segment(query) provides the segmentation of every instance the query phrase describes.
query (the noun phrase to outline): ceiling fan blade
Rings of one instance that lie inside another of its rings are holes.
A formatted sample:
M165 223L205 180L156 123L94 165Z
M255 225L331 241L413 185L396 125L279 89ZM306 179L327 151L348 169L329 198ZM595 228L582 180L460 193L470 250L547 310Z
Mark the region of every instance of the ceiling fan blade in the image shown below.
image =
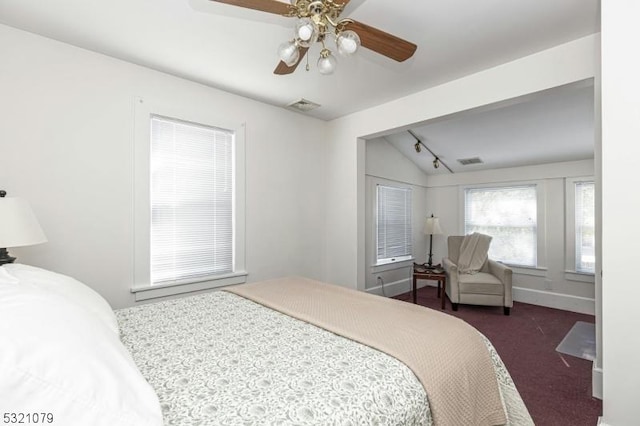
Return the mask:
M304 58L308 50L308 47L299 47L299 59L295 64L290 67L281 60L274 71L274 74L280 75L284 75L293 73L296 69L299 64Z
M292 7L289 4L274 0L210 0L217 2L261 11L281 15L288 15Z
M415 53L417 46L412 43L378 29L356 21L345 24L344 29L353 31L357 33L361 41L362 46L400 62L407 60Z

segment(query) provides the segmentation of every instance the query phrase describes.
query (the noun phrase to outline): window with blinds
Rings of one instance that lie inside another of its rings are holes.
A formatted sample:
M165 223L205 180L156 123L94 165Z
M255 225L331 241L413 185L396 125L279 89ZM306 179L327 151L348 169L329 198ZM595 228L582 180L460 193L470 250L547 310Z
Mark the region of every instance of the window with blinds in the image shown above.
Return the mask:
M377 234L376 243L377 248L376 263L383 263L411 259L412 253L411 202L412 198L412 193L411 189L377 185L377 213L376 228Z
M492 188L465 188L465 211L464 222L465 234L477 232L493 236L488 257L508 264L533 267L537 266L537 193L535 185Z
M594 182L575 182L575 231L576 263L575 267L577 272L595 273L595 187Z
M200 278L233 272L234 265L234 132L156 115L151 117L150 173L150 204L151 212L150 255L151 285L196 281Z

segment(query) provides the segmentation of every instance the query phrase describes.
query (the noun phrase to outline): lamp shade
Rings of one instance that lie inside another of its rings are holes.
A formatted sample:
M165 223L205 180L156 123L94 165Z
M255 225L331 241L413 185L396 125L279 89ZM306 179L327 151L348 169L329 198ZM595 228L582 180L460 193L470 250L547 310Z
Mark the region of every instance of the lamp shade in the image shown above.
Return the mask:
M440 227L438 218L432 216L427 218L425 224L424 230L424 234L429 235L438 235L443 233Z
M47 242L47 239L34 214L28 202L19 198L8 198L2 197L0 200L0 247L5 248L33 245Z

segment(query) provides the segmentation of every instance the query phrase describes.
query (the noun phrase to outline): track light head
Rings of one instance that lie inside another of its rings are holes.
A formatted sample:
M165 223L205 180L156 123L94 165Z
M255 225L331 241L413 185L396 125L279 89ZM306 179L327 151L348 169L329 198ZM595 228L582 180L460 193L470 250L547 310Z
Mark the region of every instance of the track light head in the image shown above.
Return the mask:
M439 158L437 157L436 156L434 160L433 161L433 165L435 169L439 168L440 162Z
M416 142L416 145L415 143L414 147L417 153L420 153L422 149L420 145L420 142Z

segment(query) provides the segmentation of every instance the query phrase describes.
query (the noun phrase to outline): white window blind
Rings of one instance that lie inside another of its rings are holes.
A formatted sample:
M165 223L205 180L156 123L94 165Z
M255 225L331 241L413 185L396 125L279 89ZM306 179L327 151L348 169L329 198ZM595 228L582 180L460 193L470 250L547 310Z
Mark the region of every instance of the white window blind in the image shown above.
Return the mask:
M526 186L491 188L470 188L465 190L465 234L476 232L482 233L493 237L489 252L489 257L512 265L529 266L535 267L537 263L537 194L535 185Z
M184 281L195 281L199 278L233 272L234 263L233 242L234 236L234 158L234 132L159 116L151 116L150 196L151 206L151 239L150 244L152 285Z
M580 272L595 273L595 187L593 182L576 182L575 187L575 222L576 254L576 271Z
M404 260L411 257L412 253L411 205L412 194L411 189L377 185L377 221L376 225L377 231L377 262L400 260Z

